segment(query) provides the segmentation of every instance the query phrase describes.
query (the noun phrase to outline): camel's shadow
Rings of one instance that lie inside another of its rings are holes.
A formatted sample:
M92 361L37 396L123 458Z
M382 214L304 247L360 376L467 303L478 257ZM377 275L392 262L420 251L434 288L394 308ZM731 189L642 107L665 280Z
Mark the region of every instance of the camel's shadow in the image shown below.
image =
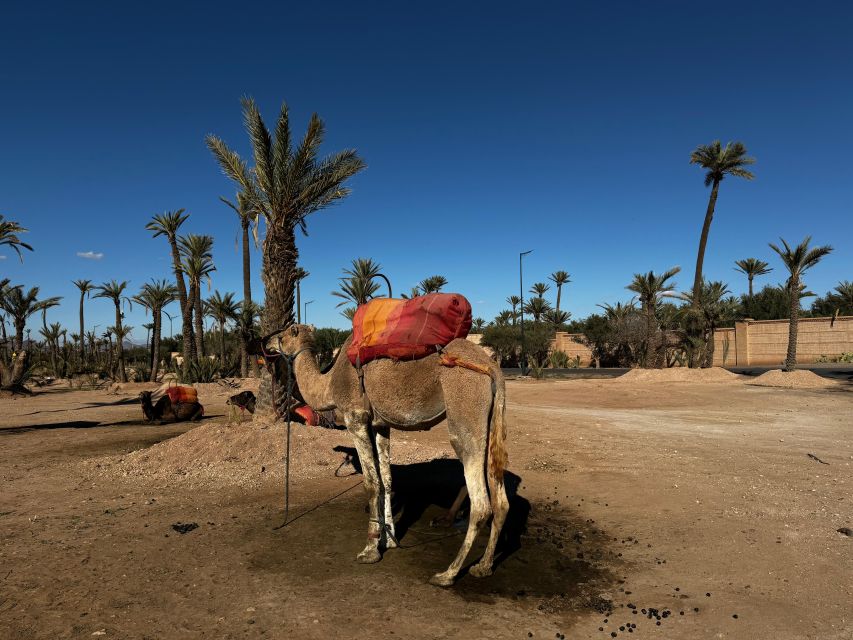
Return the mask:
M598 602L589 592L611 585L616 577L603 565L618 561L616 552L611 548L610 537L597 525L565 505L560 506L553 499L538 505L535 514L529 501L518 492L523 489L522 478L507 470L505 480L510 507L497 549L494 575L486 580L460 579L455 586L456 593L470 600L491 602L497 595L526 601L530 598L550 598L544 606L557 611L607 608L607 603ZM392 465L393 509L395 513L397 537L403 549L419 547L418 552L404 555L407 560L435 569L446 565L457 551L467 525L467 518L452 527L430 527L430 520L445 513L454 501L464 483L463 467L457 459L436 459L428 462ZM468 560L468 568L480 558L486 536L480 535ZM355 449L339 446L336 450L349 453L357 470L361 471ZM392 561L397 562L402 556L391 556Z
M444 511L450 508L465 483L463 467L460 461L455 459L434 459L430 461L410 464L392 464L392 483L393 491L392 508L395 519L396 536L403 545L409 547L418 545L405 539L408 532L423 519L426 512L436 507ZM497 549L495 567L500 564L521 547L521 537L526 529L530 508L530 502L518 494L522 478L507 470L504 480L510 507ZM431 533L437 536L444 534L450 536L465 532L468 518L464 517L453 526L432 528ZM362 472L356 449L349 447L335 447L336 451L348 454L357 473ZM466 516L469 504L467 498L462 507L461 513Z

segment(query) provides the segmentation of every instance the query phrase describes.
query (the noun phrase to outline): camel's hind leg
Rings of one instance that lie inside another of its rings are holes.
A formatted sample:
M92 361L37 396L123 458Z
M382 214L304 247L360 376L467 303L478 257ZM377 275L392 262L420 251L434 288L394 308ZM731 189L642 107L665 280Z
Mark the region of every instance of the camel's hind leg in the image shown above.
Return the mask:
M451 443L463 465L466 484L471 503L468 529L458 554L446 571L435 575L430 579L430 583L440 586L449 586L453 584L465 560L482 525L486 523L491 514L485 471L489 412L491 401L490 388L487 394L472 394L473 385L456 384L445 387L448 428Z
M368 497L369 515L368 533L366 547L357 555L357 560L362 563L374 563L379 561L381 557L379 546L383 528L381 517L379 501L379 477L370 430L371 428L365 416L353 414L345 415L345 422L348 430L352 436L361 463L363 474L363 483Z

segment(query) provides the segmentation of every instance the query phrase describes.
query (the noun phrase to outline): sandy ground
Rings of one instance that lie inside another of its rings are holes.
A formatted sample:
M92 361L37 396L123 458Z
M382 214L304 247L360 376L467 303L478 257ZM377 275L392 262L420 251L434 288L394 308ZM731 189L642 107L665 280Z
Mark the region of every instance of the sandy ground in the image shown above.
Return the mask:
M491 579L463 576L454 588L443 590L426 584L430 575L445 568L460 545L459 529L431 529L429 521L448 505L463 479L441 424L429 433L392 435L396 496L404 511L399 527L402 549L389 551L381 563L364 567L353 561L365 540L366 517L359 475L337 479L333 472L349 443L344 432L294 428L293 523L277 530L282 521L281 428L230 423L223 390L200 389L208 418L200 425L144 426L133 388L119 391L47 391L31 398L4 399L0 431L0 639L51 638L558 638L853 638L853 539L835 531L853 525L853 388L839 384L811 389L779 389L719 376L717 383L632 380L512 381L508 383L510 483L515 489L500 563ZM172 527L178 523L199 525L183 535Z

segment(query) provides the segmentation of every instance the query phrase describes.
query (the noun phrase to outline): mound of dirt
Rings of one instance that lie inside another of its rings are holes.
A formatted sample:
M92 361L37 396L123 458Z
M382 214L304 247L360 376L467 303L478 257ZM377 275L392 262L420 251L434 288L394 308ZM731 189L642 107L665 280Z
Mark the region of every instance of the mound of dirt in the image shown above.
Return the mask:
M253 487L269 481L279 482L283 479L286 447L286 429L283 424L261 425L246 421L238 425L215 423L201 425L177 437L125 455L99 458L88 461L83 464L93 475L108 478L131 478L171 484L177 481L190 486L234 486ZM335 447L353 448L352 439L346 431L326 429L293 424L291 434L291 476L298 478L330 476L343 459L345 453L334 451ZM449 456L449 444L446 450L392 436L391 455L393 464L408 464Z
M719 367L700 369L693 369L686 367L674 367L662 369L634 369L613 380L626 383L645 382L663 382L667 383L678 382L721 383L735 383L743 380L743 376L738 375Z
M791 389L824 389L837 387L837 382L820 376L809 370L796 370L788 372L781 370L771 370L759 376L750 382L750 384L761 386L776 387Z

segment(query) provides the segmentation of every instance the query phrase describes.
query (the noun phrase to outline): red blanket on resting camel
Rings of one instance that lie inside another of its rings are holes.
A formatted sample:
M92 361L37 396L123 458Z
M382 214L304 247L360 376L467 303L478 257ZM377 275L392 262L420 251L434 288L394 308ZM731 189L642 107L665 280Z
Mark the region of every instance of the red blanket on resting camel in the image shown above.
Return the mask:
M467 337L472 324L472 309L467 299L459 294L434 293L407 300L383 298L376 298L360 306L353 319L353 338L346 354L353 365L364 364L376 358L386 357L401 360L414 360L436 352L436 346L445 346L455 339Z
M164 394L168 395L172 404L185 403L198 403L198 398L197 391L194 387L180 386L176 386L167 388Z

